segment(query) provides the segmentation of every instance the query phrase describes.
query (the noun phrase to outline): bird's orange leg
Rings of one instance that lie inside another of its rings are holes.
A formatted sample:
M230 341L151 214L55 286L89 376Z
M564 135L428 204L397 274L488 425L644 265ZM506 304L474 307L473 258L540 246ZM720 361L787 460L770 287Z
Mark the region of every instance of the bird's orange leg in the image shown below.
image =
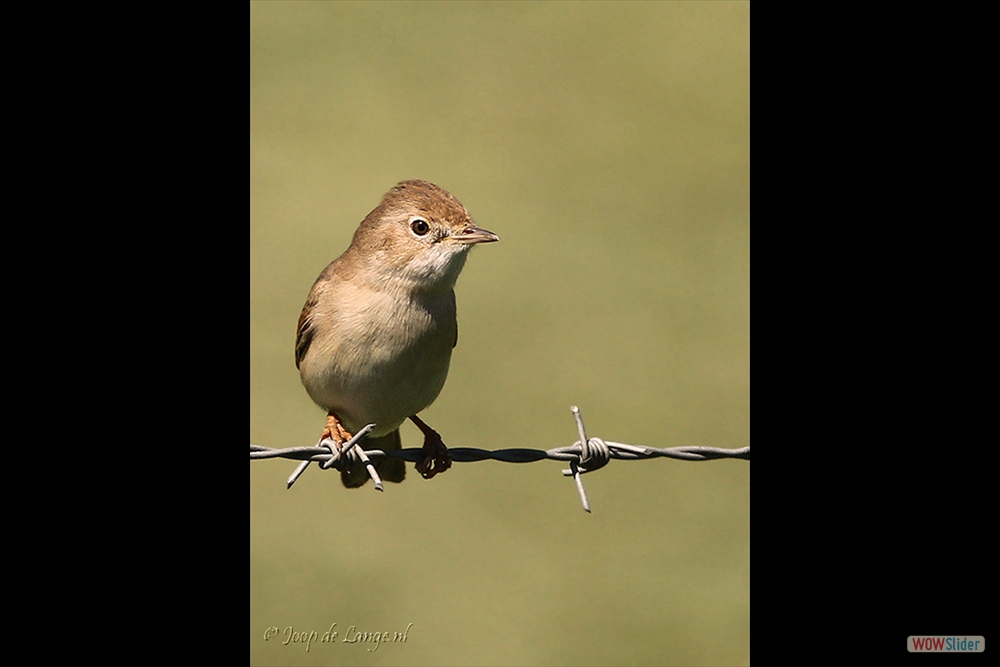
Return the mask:
M344 443L350 440L352 436L342 425L340 419L334 412L329 411L325 427L320 437L320 442L328 438L333 440L339 452Z
M445 471L453 465L447 448L443 442L441 436L418 417L414 415L408 418L424 433L424 442L423 447L424 459L416 465L416 470L426 479L430 479L435 475Z

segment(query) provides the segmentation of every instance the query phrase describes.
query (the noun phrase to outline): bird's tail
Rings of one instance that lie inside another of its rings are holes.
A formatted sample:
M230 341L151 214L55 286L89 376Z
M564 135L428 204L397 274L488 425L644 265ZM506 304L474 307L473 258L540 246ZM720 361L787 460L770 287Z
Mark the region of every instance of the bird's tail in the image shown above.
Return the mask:
M399 483L405 479L405 460L389 458L383 458L372 462L383 481ZM353 456L351 463L345 466L341 473L341 479L346 488L357 488L362 486L371 479L363 462ZM399 430L397 429L387 435L377 438L367 437L354 447L362 447L366 450L379 449L384 451L401 449L401 441Z

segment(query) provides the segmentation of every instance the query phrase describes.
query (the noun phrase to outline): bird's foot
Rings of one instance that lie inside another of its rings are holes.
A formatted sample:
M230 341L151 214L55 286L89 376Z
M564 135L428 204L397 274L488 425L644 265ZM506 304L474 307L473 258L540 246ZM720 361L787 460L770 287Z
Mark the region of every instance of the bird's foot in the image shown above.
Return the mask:
M334 412L329 412L327 418L326 424L320 438L321 443L328 439L332 441L337 452L341 453L343 444L349 441L352 436L342 425L338 416Z
M413 422L424 434L424 442L423 447L424 459L416 464L416 470L424 479L429 479L451 467L452 463L448 450L439 434L415 415L410 417Z

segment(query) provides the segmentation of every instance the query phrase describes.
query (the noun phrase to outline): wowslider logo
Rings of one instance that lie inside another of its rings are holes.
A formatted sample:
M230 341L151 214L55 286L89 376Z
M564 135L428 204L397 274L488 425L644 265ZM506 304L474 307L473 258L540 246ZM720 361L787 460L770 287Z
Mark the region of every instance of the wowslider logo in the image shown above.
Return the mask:
M907 641L908 652L985 652L985 641L983 636L908 636Z

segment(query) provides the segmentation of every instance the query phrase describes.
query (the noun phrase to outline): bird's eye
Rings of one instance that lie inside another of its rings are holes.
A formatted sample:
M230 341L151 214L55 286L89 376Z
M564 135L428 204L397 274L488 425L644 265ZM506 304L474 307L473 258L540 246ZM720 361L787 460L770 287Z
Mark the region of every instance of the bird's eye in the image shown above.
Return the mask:
M419 218L415 218L410 222L411 231L418 236L425 236L430 231L430 227L426 220Z

